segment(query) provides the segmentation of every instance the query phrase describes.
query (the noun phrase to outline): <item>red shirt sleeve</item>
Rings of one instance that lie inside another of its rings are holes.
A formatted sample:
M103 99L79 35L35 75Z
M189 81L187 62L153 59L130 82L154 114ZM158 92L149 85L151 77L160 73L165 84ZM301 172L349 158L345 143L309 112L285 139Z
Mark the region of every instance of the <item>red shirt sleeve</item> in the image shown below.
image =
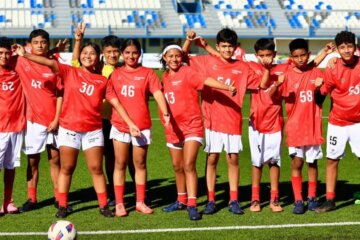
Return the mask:
M187 79L191 80L189 82L192 87L197 90L202 90L204 86L204 83L206 79L207 78L203 75L190 69L188 73L188 75L186 79Z
M326 95L330 93L335 86L334 79L333 81L332 69L328 67L324 72L323 75L324 79L324 83L320 89L320 91L322 95Z
M113 85L113 81L112 78L110 78L107 83L105 97L107 101L109 101L115 98L117 98L115 90Z
M248 74L247 89L254 90L258 89L262 78L262 75L260 75L256 74L254 70L249 66L248 67Z
M148 77L149 89L152 94L157 91L162 89L162 87L160 81L155 72L151 69Z

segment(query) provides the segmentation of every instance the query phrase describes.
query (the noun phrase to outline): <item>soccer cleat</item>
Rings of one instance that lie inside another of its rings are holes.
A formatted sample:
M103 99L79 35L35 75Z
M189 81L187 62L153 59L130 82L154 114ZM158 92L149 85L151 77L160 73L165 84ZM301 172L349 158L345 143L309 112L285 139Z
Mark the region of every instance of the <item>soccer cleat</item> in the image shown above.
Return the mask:
M57 213L54 215L58 218L66 218L68 214L67 212L67 208L63 207L60 206L58 209Z
M314 210L318 207L318 203L316 199L317 198L312 197L310 199L309 197L307 201L308 203L308 210L312 211L316 211Z
M305 212L304 202L300 200L299 200L293 205L295 205L293 211L294 214L304 214Z
M54 202L54 206L57 210L59 207L59 201L55 200Z
M250 211L253 212L259 212L261 211L260 202L257 200L255 200L251 202Z
M11 214L15 214L19 213L19 209L15 206L13 200L11 200L5 208L3 204L2 207L0 211L2 213L7 214L5 213Z
M28 199L19 210L21 212L25 212L33 210L37 208L37 203L32 201L31 199Z
M151 214L153 213L153 209L152 209L149 207L143 202L136 202L136 211L137 211L144 214Z
M201 214L200 214L195 206L189 206L188 208L187 206L187 210L189 215L189 219L192 220L200 220L202 218Z
M272 212L282 212L283 210L283 209L280 205L278 201L279 200L275 200L271 202L270 202L269 206Z
M229 205L229 212L233 213L234 214L244 214L244 212L241 208L239 203L237 202L239 201L234 200L230 202Z
M117 205L116 203L115 214L118 218L119 217L127 216L128 214L123 203L118 203Z
M215 202L213 201L209 201L206 205L203 213L207 215L213 214L217 211Z
M105 207L99 209L100 214L104 216L105 217L114 217L115 215L113 211L109 209L109 206L105 205L107 206L103 206Z
M165 212L171 212L179 210L183 210L186 209L186 205L178 201L175 202L166 207L162 209Z
M317 213L321 213L330 211L336 209L335 201L333 200L326 200L323 204L316 208L315 211Z
M108 206L112 206L111 207L116 205L116 203L115 199L109 199L108 204Z

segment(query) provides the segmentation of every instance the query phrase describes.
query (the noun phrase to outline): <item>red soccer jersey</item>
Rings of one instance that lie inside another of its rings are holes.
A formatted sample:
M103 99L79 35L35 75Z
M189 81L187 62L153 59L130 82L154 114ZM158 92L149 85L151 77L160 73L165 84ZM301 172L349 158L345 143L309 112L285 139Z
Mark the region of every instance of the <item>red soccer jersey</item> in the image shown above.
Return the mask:
M215 89L205 86L202 92L202 107L205 127L211 130L228 134L232 134L241 135L242 131L242 116L241 111L243 100L245 95L246 89L257 89L259 86L261 78L250 68L248 64L242 61L224 62L219 57L209 56L190 57L190 66L196 71L207 77L211 77L227 85L231 85L233 83L237 89L237 93L235 96L231 96L228 91Z
M57 75L53 73L51 69L47 67L33 62L22 57L18 57L15 70L19 74L21 81L26 100L26 120L37 123L43 125L47 127L54 120L56 112L56 97L57 91L61 91L61 82Z
M159 80L155 72L151 69L143 67L139 67L133 71L127 70L124 66L116 69L110 77L106 95L106 99L110 100L117 97L126 110L132 120L138 127L141 130L147 129L151 128L151 123L150 114L148 106L148 102L150 94L153 93L162 88ZM111 119L111 123L121 132L129 132L128 126L118 113L113 110Z
M177 138L177 142L184 141L186 137L191 137L195 136L199 137L203 137L203 127L200 108L198 91L204 88L204 78L200 74L193 71L187 66L183 66L176 74L171 76L166 71L163 75L163 79L164 93L171 112L171 126L165 128L166 138L167 136L167 142L176 143L176 141L172 140L172 133L176 134Z
M276 65L273 65L270 71L268 86L270 86L266 89L260 89L252 90L251 93L250 119L254 125L254 128L261 133L272 133L276 132L281 131L283 126L282 103L282 99L280 95L277 95L272 98L269 95L269 90L273 87L273 83L277 81L279 75L283 75L288 69L289 65L285 64L280 64ZM264 67L260 64L253 62L249 62L250 67L259 75L262 76L264 71Z
M287 120L285 129L287 138L286 140L288 147L295 147L317 145L324 143L324 140L322 136L322 111L321 106L318 106L315 102L315 98L314 94L315 90L315 79L323 76L320 70L314 67L304 72L299 72L293 68L290 69L285 73L286 77L285 82L279 90L285 99L286 104Z
M233 57L235 59L240 61L244 61L245 56L246 54L245 50L240 47L237 47L234 52Z
M356 62L353 66L349 67L344 65L342 60L339 58L334 68L327 68L325 71L325 83L321 89L322 94L326 94L330 93L332 105L329 118L329 122L334 125L343 126L354 124L360 122L360 63L359 58L356 58Z
M64 84L64 96L61 115L60 116L60 126L66 129L78 132L85 132L97 130L102 128L101 112L102 108L102 101L104 97L107 83L107 79L99 74L87 72L82 69L58 63L59 73L63 80Z
M22 131L25 127L25 101L23 93L19 76L14 70L0 69L0 132L17 132Z

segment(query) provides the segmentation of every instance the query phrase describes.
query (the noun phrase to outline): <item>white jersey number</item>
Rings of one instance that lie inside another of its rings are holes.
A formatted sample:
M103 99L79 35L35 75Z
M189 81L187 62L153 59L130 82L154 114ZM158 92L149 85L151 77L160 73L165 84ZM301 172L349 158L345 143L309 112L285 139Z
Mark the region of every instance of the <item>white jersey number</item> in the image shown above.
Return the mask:
M231 84L231 80L232 79L228 78L224 80L224 78L223 77L219 77L216 79L220 82L221 82L226 85L230 86Z
M360 86L359 84L355 86L351 86L349 89L349 95L359 95L360 93Z
M2 85L2 90L7 91L13 91L14 89L14 82L3 82Z
M126 97L134 97L135 93L135 87L132 85L123 85L123 86L121 90L121 95L122 95Z
M41 88L41 81L36 80L32 79L31 86L34 88Z
M91 96L93 94L94 90L94 85L91 85L84 82L82 82L82 87L80 88L80 92L83 93L88 94L86 95Z
M306 90L308 91L300 91L300 102L304 103L307 102L312 102L313 100L313 95L311 90Z
M173 104L175 103L175 99L174 92L167 92L169 93L165 93L165 97L167 101L169 104Z

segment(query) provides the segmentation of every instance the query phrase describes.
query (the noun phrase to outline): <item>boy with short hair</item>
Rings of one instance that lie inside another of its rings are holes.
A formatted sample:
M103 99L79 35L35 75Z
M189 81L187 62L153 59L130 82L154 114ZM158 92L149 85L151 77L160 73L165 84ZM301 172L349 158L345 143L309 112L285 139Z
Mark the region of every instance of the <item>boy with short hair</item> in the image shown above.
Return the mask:
M321 144L325 141L322 136L321 116L322 112L321 105L316 100L319 89L323 83L323 79L321 71L312 65L308 65L308 62L310 54L306 40L302 39L295 39L289 43L290 57L294 66L281 76L273 89L269 92L270 96L274 96L278 88L286 104L286 110L288 119L286 123L286 142L289 148L289 154L292 159L292 184L295 200L294 214L304 214L305 208L302 196L302 169L305 158L308 166L308 210L314 210L317 206L316 196L317 180L317 160L322 158ZM283 86L279 87L283 82Z
M335 190L336 186L339 161L344 155L346 143L349 142L352 152L360 159L360 69L360 64L359 57L355 56L356 46L356 37L354 33L346 31L342 31L336 35L335 40L336 46L341 58L336 61L334 67L327 67L325 71L325 83L320 90L323 95L330 94L331 98L331 109L328 122L327 141L326 195L326 201L316 209L317 213L327 212L335 209Z
M15 168L20 166L20 151L22 146L23 136L23 131L25 128L25 100L19 76L14 70L11 60L11 40L5 37L1 37L0 40L0 116L0 169L4 168L4 198L0 213L0 217L6 213L16 213L20 211L16 208L12 200L13 185L15 176Z
M220 154L224 148L228 165L228 170L230 194L229 211L234 214L244 214L238 201L239 170L238 161L238 154L242 149L241 137L242 131L242 118L241 109L246 89L255 89L266 86L268 78L268 69L262 78L253 71L245 62L232 59L233 54L237 45L237 33L230 29L226 28L218 32L216 48L221 57L211 56L206 56L190 57L190 66L198 71L202 71L203 76L208 76L228 85L234 85L238 91L236 97L230 97L228 93L224 91L205 87L202 92L202 107L204 118L206 141L205 151L208 152L206 176L208 192L208 202L203 214L212 214L216 212L215 197L216 169ZM195 39L195 33L189 32L187 38L187 42Z

